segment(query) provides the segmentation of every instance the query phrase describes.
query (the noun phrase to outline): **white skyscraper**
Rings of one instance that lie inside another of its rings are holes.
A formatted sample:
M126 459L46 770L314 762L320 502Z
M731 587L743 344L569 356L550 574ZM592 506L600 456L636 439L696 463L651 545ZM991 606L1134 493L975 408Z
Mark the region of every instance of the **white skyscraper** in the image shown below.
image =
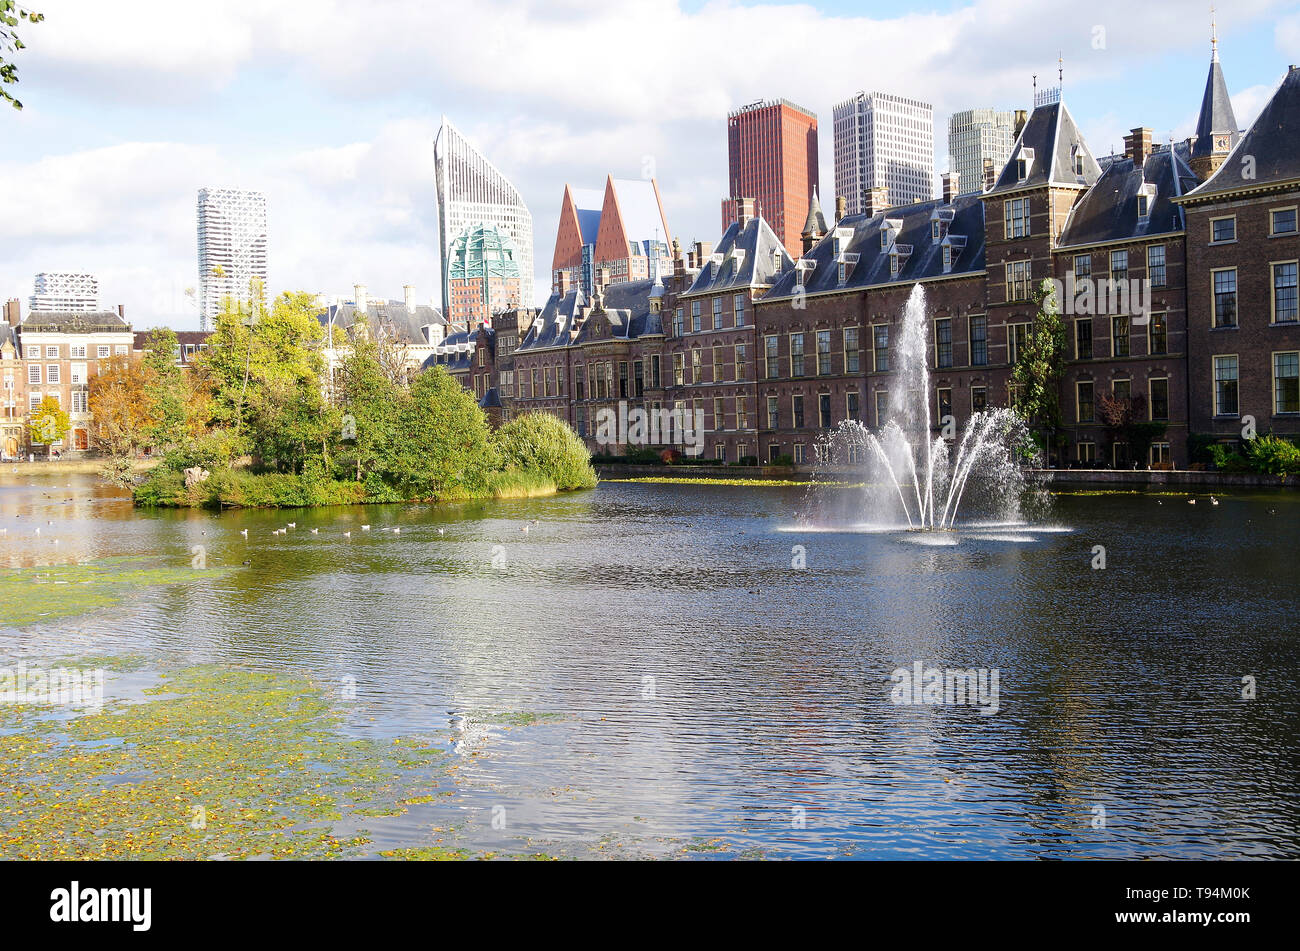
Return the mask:
M1000 111L989 108L977 108L954 113L949 120L948 136L949 170L959 173L958 188L960 193L979 192L983 186L983 166L985 157L992 160L995 170L999 175L1009 159L1015 139L1016 115L1014 111Z
M36 312L95 312L98 308L98 281L92 274L72 272L42 272L35 275L33 295L29 299L29 310Z
M229 297L241 302L249 299L250 282L255 278L265 281L267 276L267 241L266 198L261 192L220 188L203 188L198 191L198 235L200 327L207 329L210 319L220 312L224 300Z
M859 94L835 106L833 111L835 179L836 195L846 197L848 214L859 214L865 209L867 192L872 188L887 187L889 206L899 206L932 198L934 185L934 138L932 105L920 101L876 92Z
M442 124L434 144L443 296L442 303L446 314L450 300L448 255L454 241L471 225L493 225L510 238L518 252L521 306L532 307L534 299L533 229L532 217L516 187L463 137L443 115Z

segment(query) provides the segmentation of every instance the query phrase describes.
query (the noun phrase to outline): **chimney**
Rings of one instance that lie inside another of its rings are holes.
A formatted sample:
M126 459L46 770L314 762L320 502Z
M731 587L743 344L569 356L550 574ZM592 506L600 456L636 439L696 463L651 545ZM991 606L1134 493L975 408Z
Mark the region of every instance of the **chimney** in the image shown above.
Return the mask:
M674 237L673 241L672 250L674 272L674 278L680 281L685 278L686 268L686 263L680 243L678 239Z
M866 215L872 216L884 211L888 206L888 190L887 186L879 186L868 189L866 193Z
M1124 137L1125 154L1134 161L1135 167L1140 170L1144 167L1146 159L1152 154L1152 129L1143 127L1137 127Z
M750 220L755 217L755 213L756 203L754 198L741 198L735 199L736 205L736 214L739 227L743 229Z
M943 204L951 204L953 200L959 193L959 173L956 171L951 171L941 175Z
M556 271L556 292L562 297L568 294L572 287L572 275L569 269L561 269Z
M415 298L415 290L413 285L407 284L403 286L405 307L409 313L413 313L416 307Z
M1027 121L1028 115L1027 110L1015 110L1015 116L1014 137L1018 139Z
M610 284L611 276L610 270L607 266L603 266L598 269L598 285L602 290Z
M985 189L991 189L996 184L997 176L997 172L992 158L986 156L983 160L983 184Z
M713 246L711 242L696 241L695 246L695 260L696 266L702 269L706 264L713 250Z
M844 196L837 196L835 200L835 224L838 225L841 220L847 215L847 198Z
M20 309L20 303L19 299L11 299L5 303L5 318L10 327L19 327L21 322Z
M365 313L367 309L367 296L366 285L358 283L354 285L354 302L358 312Z
M124 305L118 303L117 308L117 313L120 318L124 319Z

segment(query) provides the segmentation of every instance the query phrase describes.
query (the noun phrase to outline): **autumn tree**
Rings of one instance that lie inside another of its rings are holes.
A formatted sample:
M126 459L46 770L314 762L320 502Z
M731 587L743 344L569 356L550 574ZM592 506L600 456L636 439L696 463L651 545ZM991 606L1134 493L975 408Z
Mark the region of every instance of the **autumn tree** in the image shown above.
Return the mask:
M88 406L94 422L92 432L95 448L103 454L117 458L132 458L149 443L149 431L154 426L153 403L149 391L145 366L128 355L120 355L99 361L98 373L90 378L88 389Z
M45 396L37 409L32 412L29 418L29 429L33 443L46 445L48 456L52 457L54 444L64 438L72 427L69 415L61 407L56 397Z

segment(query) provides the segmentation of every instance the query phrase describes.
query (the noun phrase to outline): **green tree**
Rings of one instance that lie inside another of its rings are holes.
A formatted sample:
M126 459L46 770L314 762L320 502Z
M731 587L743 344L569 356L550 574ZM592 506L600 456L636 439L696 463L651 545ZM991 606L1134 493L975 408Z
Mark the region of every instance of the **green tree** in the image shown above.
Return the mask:
M1065 330L1060 314L1060 306L1053 283L1044 279L1034 295L1037 311L1029 328L1024 345L1018 349L1010 380L1014 395L1012 402L1041 448L1046 451L1055 446L1062 428L1059 394L1059 386L1064 374L1065 356Z
M493 442L505 468L538 474L554 483L557 489L564 491L592 487L596 484L596 475L590 463L590 454L583 442L566 422L553 414L544 412L530 412L515 418L493 433Z
M155 328L146 339L144 356L142 363L152 404L151 411L152 423L147 432L149 443L163 453L186 444L193 434L191 425L192 401L191 391L181 367L177 365L178 338L175 332L167 328Z
M353 342L351 353L344 361L339 371L340 383L340 463L348 467L358 482L380 467L382 458L396 438L399 420L405 403L409 397L408 391L393 381L385 371L376 343L366 336L361 336Z
M383 459L383 478L407 499L431 499L461 491L474 492L482 489L497 461L490 443L487 418L470 393L439 365L417 375L410 385L408 399L403 402L392 444Z
M57 398L48 395L42 399L37 410L32 412L29 419L29 429L34 443L47 445L47 455L52 457L54 443L64 439L71 427L70 416L61 409Z
M18 36L17 29L21 22L38 23L44 19L44 15L19 6L16 0L0 0L0 101L8 101L14 109L22 109L22 103L14 97L5 87L18 82L17 65L6 58L11 54L27 47Z

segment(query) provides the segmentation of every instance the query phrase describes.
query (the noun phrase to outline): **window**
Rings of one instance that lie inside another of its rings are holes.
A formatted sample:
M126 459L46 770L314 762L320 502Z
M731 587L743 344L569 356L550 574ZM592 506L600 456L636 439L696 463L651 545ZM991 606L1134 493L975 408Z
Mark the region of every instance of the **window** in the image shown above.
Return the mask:
M1093 358L1092 318L1084 318L1076 321L1075 328L1076 360L1089 360Z
M1166 268L1165 247L1161 245L1154 245L1147 248L1147 259L1148 279L1153 287L1166 287Z
M684 355L681 353L674 353L673 358L674 386L683 386L685 382L684 373Z
M1149 196L1144 193L1139 193L1137 197L1137 214L1139 218L1144 218L1149 216Z
M1169 467L1172 463L1170 443L1166 442L1152 442L1150 449L1150 465L1153 467Z
M34 411L39 409L42 398L40 393L31 393L29 396L29 409Z
M735 327L741 327L745 326L745 294L735 294L733 298L734 324Z
M629 364L625 361L620 361L618 365L619 383L618 394L620 399L626 399L630 395L629 384Z
M1164 354L1168 353L1168 317L1166 313L1154 313L1150 315L1148 326L1148 351L1150 355Z
M1019 158L1016 162L1017 177L1019 181L1025 181L1028 175L1028 164L1025 158Z
M1225 269L1212 271L1214 307L1213 324L1214 328L1233 327L1237 325L1237 306L1236 268Z
M845 373L860 373L859 328L847 328L843 331L844 351L844 367Z
M951 318L939 318L934 321L935 347L935 368L950 368L953 364L952 337L951 328Z
M70 357L74 359L82 359L86 358L87 351L85 345L72 345L70 348Z
M724 401L722 397L715 397L713 401L713 419L714 423L713 428L716 431L725 429L725 418Z
M847 263L841 260L838 264L837 275L837 281L838 285L842 286L846 283L848 270L847 272Z
M45 349L47 359L57 359L59 356L59 349L57 345L47 345Z
M715 344L712 349L713 376L712 381L716 383L722 381L724 377L724 372L723 349L721 345Z
M1292 351L1273 354L1274 374L1274 414L1291 414L1300 413L1300 351Z
M1030 198L1018 198L1007 200L1004 204L1004 237L1007 239L1024 237L1030 235Z
M1110 262L1111 280L1117 282L1128 281L1128 254L1127 250L1119 250L1110 253Z
M968 325L969 331L970 365L975 366L986 366L988 362L987 333L987 317L983 315L970 316Z
M70 382L73 384L84 384L88 382L87 377L87 364L83 362L71 364L71 375Z
M860 394L856 391L851 391L846 394L846 418L855 421L860 421Z
M776 431L779 427L779 404L777 396L769 396L767 399L767 429Z
M544 392L545 396L550 397L554 394L554 376L552 367L546 367L544 370L544 382L545 388ZM602 393L602 396L606 394Z
M1030 324L1026 323L1008 324L1007 326L1009 362L1015 365L1019 354L1026 345Z
M722 299L720 296L712 298L713 330L721 330L723 326L722 315Z
M1290 234L1295 234L1297 230L1297 208L1293 208L1275 210L1271 212L1271 236Z
M803 333L795 333L790 335L790 374L791 378L803 376L805 371Z
M46 382L52 384L56 384L61 382L60 377L60 364L47 364L46 371Z
M586 374L584 366L576 366L574 372L575 399L580 401L585 399L585 378ZM504 372L502 375L504 382Z
M1213 356L1214 386L1214 412L1216 416L1238 416L1238 359L1236 355Z
M642 360L633 361L633 396L639 398L643 396L644 392L644 365Z
M716 461L725 463L727 454L726 450L727 448L725 444L720 443L715 445L715 459Z
M672 320L672 336L679 337L683 335L684 331L684 325L683 308L677 307Z
M828 393L822 393L818 395L818 424L820 428L825 429L830 428L832 424L831 411L831 395Z
M37 384L37 385L41 383L41 366L38 364L28 364L28 384Z
M1129 401L1131 398L1131 380L1125 379L1112 380L1112 398L1117 401Z
M766 335L765 340L765 353L766 377L770 379L779 378L779 347L777 335Z
M877 428L885 425L888 413L888 392L884 390L877 390L874 395Z
M804 427L804 416L803 395L794 395L792 398L792 411L793 427L797 429Z
M816 333L817 359L817 375L829 375L831 371L831 332L827 330L821 330Z
M661 389L661 356L656 354L651 356L651 385L653 389Z
M1093 386L1093 381L1078 381L1076 385L1076 422L1093 422L1095 417Z
M735 401L736 419L736 428L739 430L744 430L749 428L749 422L746 399L743 397L736 397Z
M971 402L972 412L979 412L987 409L987 391L985 387L981 386L971 386Z
M793 462L796 464L802 464L805 460L805 443L796 443L793 447Z
M27 359L32 360L34 359L39 360L41 357L41 348L38 346L30 346L26 348L26 353Z
M1149 397L1148 403L1150 420L1168 420L1168 378L1153 378L1148 381Z
M1089 442L1080 442L1076 446L1078 462L1083 463L1094 463L1096 458L1095 449L1095 443Z
M944 273L950 273L952 266L952 249L950 245L945 244L942 249L942 267Z
M86 390L74 390L71 394L71 412L84 414L88 412L88 395Z
M1126 357L1130 353L1129 330L1129 316L1117 316L1112 318L1112 357Z
M1235 216L1211 219L1211 243L1231 242L1236 240L1236 221Z
M741 381L745 379L746 361L746 344L736 344L734 348L734 380Z
M700 332L702 328L701 315L701 301L697 299L691 302L691 324L692 332Z
M125 345L117 345L114 349L115 355L126 355L128 352L128 347ZM201 345L201 349L207 349L207 344ZM107 356L106 351L102 356ZM106 349L105 347L100 349Z
M1297 261L1272 264L1273 280L1273 323L1291 323L1296 322L1300 313L1297 308Z
M1006 264L1006 292L1008 301L1024 301L1030 298L1032 279L1032 269L1030 261L1019 261Z
M888 351L889 333L889 326L885 324L873 325L873 364L875 372L885 372L889 370L889 355Z
M940 426L945 425L952 417L952 392L951 388L940 388L936 390L937 421Z
M1085 254L1083 255L1075 255L1074 260L1073 269L1076 283L1090 279L1091 275L1091 254Z
M699 384L702 379L702 350L697 347L691 350L691 380L692 384Z

